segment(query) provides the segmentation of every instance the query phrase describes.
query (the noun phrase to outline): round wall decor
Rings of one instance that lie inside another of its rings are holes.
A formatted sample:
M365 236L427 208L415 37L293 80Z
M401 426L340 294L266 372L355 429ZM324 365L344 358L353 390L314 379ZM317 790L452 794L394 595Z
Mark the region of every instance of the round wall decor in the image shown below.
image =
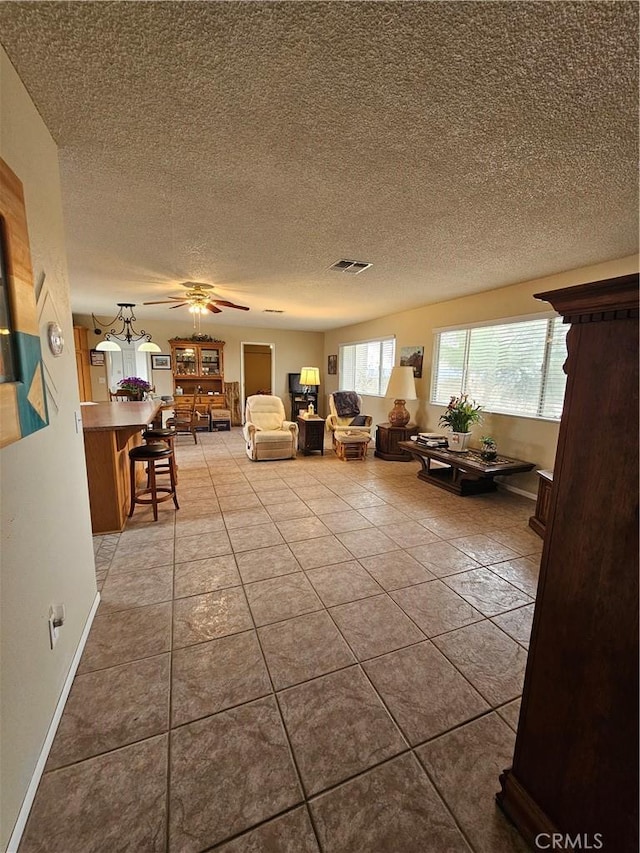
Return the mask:
M64 347L64 339L61 326L56 322L50 322L47 327L47 337L49 348L54 357L58 357L62 354Z

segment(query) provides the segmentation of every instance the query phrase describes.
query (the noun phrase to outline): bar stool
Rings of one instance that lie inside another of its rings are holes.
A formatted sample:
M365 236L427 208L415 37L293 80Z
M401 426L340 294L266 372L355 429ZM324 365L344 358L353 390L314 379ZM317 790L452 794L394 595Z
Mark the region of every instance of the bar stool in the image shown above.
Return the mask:
M165 444L156 443L137 446L129 451L131 500L129 518L133 515L135 504L152 505L153 509L154 521L158 521L158 504L172 498L176 509L180 508L177 500L174 455L174 451ZM165 460L167 465L170 478L170 486L157 486L156 479L156 464L157 460ZM136 462L147 463L147 487L136 492L136 477L135 468ZM151 495L144 499L143 495Z
M174 440L177 434L176 430L167 428L149 428L143 432L142 438L149 444L160 442L164 442L174 452ZM156 473L164 473L169 471L170 462L165 462L156 466ZM176 484L178 480L178 466L174 456L174 469Z

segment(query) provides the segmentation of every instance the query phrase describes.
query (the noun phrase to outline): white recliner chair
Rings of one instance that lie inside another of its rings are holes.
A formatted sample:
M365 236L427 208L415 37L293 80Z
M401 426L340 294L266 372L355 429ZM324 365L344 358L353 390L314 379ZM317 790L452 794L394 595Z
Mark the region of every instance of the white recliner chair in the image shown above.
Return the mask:
M297 424L286 420L283 402L279 397L267 395L252 395L247 398L245 410L245 423L242 430L246 441L246 451L249 458L255 461L295 458L297 450L298 430Z

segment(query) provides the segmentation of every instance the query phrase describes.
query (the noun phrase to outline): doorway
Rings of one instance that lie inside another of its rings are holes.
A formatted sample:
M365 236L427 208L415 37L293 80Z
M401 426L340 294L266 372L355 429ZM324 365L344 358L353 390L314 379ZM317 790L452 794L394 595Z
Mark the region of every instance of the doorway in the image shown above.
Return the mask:
M275 382L274 367L274 344L260 342L241 342L241 404L243 413L246 397L256 394L273 394Z

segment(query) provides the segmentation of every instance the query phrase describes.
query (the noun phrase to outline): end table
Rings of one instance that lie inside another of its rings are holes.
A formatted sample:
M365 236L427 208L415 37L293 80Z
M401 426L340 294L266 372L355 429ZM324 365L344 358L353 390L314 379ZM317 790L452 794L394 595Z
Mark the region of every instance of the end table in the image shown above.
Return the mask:
M403 427L395 427L388 423L377 424L375 457L388 461L412 461L412 455L397 446L400 441L409 441L411 436L417 435L419 428L416 424L410 423Z
M324 456L324 441L325 419L318 416L310 417L304 417L299 415L296 420L299 429L298 442L298 450L302 451L305 456L312 452L318 451Z

